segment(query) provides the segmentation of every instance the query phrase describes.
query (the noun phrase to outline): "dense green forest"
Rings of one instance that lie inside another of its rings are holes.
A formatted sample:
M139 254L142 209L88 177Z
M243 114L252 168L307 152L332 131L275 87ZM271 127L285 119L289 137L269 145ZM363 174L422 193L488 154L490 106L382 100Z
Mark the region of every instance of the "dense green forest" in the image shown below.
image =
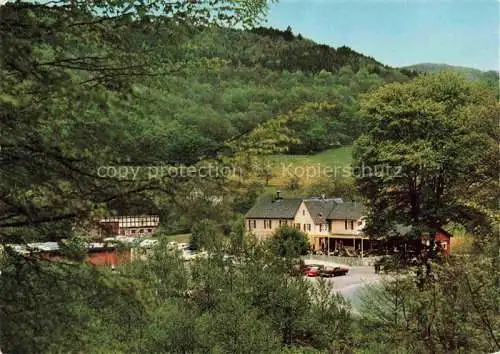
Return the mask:
M0 242L3 247L0 257L0 347L3 353L407 353L485 352L499 350L499 295L497 181L498 104L492 87L451 74L417 76L415 71L393 69L348 48L319 45L287 29L283 31L259 27L269 4L262 0L158 1L62 1L51 3L19 2L0 5ZM454 222L475 235L474 248L454 258L421 258L418 269L396 268L401 272L369 291L362 313L351 311L350 304L325 281L314 283L294 272L298 256L305 251L305 235L295 230L278 230L269 242L259 243L244 230L241 217L265 189L266 170L255 168L265 154L310 154L354 143L354 164L398 164L403 176L362 176L353 180L328 179L304 192L292 179L289 191L356 196L368 203L370 236L381 237L397 223L434 229ZM160 214L163 222L159 245L146 258L113 270L94 268L85 263L87 234L81 232L91 220L114 214L153 214ZM194 240L213 255L186 265L179 254L169 249L167 232L193 231ZM52 262L33 253L21 255L8 245L36 241L62 241L64 259ZM238 167L238 176L159 174L163 166L190 166L200 169ZM192 191L199 188L207 196L223 196L219 205L206 198L192 198Z
M345 47L336 49L298 38L291 32L260 28L249 31L215 28L195 32L189 40L177 48L187 65L173 74L146 81L134 87L133 101L152 102L140 113L148 117L148 123L156 126L154 140L163 147L161 156L154 152L148 155L146 162L159 158L172 163L194 163L201 154L209 155L219 150L226 140L251 132L257 125L275 118L280 114L289 113L287 125L291 134L301 140L288 145L289 153L310 153L350 143L359 136L363 128L359 118L359 95L388 82L408 80L405 75ZM304 114L299 110L310 104L318 104ZM138 144L136 151L150 151L150 147Z
M434 74L444 72L454 72L459 74L470 80L476 81L481 84L496 91L497 93L497 98L500 98L500 88L499 81L500 79L498 70L492 70L482 71L478 69L468 67L448 65L447 64L425 63L420 63L402 68L402 71L407 72L407 70L420 74L428 74L426 73Z
M5 195L11 194L3 207L9 217L3 221L7 225L23 225L28 221L40 226L55 212L60 223L81 214L106 212L108 207L118 213L149 212L168 213L172 225L185 218L183 209L164 207L175 198L178 204L186 204L185 195L197 184L220 191L220 181L186 181L185 190L177 183L176 188L171 188L172 180L149 179L145 171L140 181L128 174L116 185L116 178L93 178L99 168L107 166L139 166L190 165L213 159L220 163L243 164L250 174L256 172L246 159L226 161L226 157L285 151L289 153L311 153L353 142L364 131L359 114L359 95L388 82L409 80L407 76L345 47L335 49L295 36L290 29L283 31L269 29L237 30L228 28L227 9L221 9L222 20L206 26L204 9L194 6L173 10L182 18L178 21L169 17L136 19L120 16L102 22L91 18L86 8L68 16L62 7L10 3L2 7L3 60L1 89L2 107L6 117L0 143L6 168L2 179ZM17 183L19 189L33 194L37 198L9 193L11 183ZM51 233L69 233L67 226L62 225ZM47 181L57 180L57 187L45 187ZM66 25L53 19L58 17L68 18ZM36 176L26 177L27 171L39 171ZM164 191L159 195L151 194L151 189ZM233 13L229 19L247 15ZM25 155L37 157L25 162ZM45 239L60 237L52 234ZM189 227L190 221L180 223Z
M404 67L403 69L412 70L419 72L428 73L438 73L444 71L450 71L465 75L468 79L477 80L483 80L491 83L493 88L498 82L498 71L493 70L483 71L478 69L467 67L450 65L446 64L428 63L422 63Z

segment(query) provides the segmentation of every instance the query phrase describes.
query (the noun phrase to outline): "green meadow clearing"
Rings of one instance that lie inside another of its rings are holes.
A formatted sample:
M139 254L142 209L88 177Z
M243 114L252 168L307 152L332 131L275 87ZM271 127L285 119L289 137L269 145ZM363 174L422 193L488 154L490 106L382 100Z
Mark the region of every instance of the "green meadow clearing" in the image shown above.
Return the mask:
M294 176L297 176L301 185L309 185L324 177L328 174L333 172L344 175L342 171L351 165L352 157L352 146L345 146L339 148L329 149L314 155L288 155L282 154L265 156L264 163L271 166L271 177L269 180L269 186L282 187L286 186Z

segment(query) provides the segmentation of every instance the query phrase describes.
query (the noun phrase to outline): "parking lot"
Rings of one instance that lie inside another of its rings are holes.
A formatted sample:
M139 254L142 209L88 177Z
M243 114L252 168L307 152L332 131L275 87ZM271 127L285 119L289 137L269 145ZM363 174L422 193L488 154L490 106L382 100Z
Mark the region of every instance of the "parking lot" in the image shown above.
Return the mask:
M358 267L349 267L349 273L345 276L339 276L331 278L326 278L332 285L333 291L341 293L346 299L350 300L353 307L353 311L358 311L361 303L361 299L362 289L369 285L375 285L380 282L382 278L379 274L375 274L373 266L360 266ZM317 278L308 278L312 281L317 281Z

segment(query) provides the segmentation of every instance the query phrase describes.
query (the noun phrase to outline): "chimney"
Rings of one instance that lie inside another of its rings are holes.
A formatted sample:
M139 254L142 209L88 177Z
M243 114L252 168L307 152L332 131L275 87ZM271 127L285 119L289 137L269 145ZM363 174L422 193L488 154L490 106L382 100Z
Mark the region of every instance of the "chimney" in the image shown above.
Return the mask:
M276 191L276 200L280 200L281 199L280 195L280 191L278 191L280 190Z

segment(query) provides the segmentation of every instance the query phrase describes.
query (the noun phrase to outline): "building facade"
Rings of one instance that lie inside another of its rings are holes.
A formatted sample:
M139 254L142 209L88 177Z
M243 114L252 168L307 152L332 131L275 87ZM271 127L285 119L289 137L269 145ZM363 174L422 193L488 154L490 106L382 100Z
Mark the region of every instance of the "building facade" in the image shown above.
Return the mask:
M383 241L370 239L363 231L366 225L366 209L360 202L345 202L340 198L283 198L278 194L273 198L261 198L248 212L245 217L246 231L253 233L259 239L264 239L270 236L284 224L290 225L306 233L308 237L312 251L319 254L356 256L365 254L373 251L378 252L391 246ZM419 243L423 245L429 244L432 239L444 255L450 254L451 249L450 234L441 229L431 236L421 234ZM396 226L397 234L402 236L411 229L406 227Z
M246 230L252 233L259 239L265 239L271 235L285 223L307 233L312 251L325 254L332 254L341 252L349 254L355 254L363 251L364 241L369 239L361 233L364 226L364 207L358 202L345 202L340 198L281 198L278 193L275 198L264 198L258 201L249 211L246 215Z
M159 225L159 216L155 215L147 215L145 216L120 216L104 218L99 221L99 226L101 227L103 236L133 237L149 237L155 232Z
M85 256L85 261L94 266L115 267L129 263L133 260L138 259L145 259L145 255L159 242L153 239L129 238L122 238L116 237L102 242L95 242L87 243L87 250ZM35 255L43 259L53 261L73 261L67 258L61 247L60 243L64 244L64 239L59 242L45 242L31 243L20 245L6 245L20 255L25 256L31 256ZM2 248L0 249L1 254Z
M253 207L246 215L245 222L245 226L246 230L254 234L259 239L264 239L270 236L284 224L294 226L298 223L303 220L297 215L302 203L302 199L298 198L282 198L278 195L276 198L264 199Z

